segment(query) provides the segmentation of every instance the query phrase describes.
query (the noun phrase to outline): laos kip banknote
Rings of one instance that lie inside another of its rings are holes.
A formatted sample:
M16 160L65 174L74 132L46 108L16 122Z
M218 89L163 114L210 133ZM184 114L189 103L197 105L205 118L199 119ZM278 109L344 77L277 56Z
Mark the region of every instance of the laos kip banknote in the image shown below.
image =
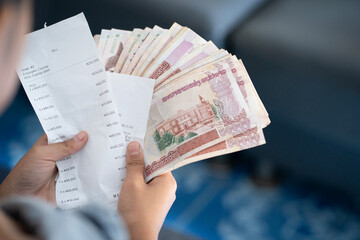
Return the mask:
M225 50L217 48L213 42L205 40L188 27L175 23L167 30L158 26L142 29L135 28L132 32L114 29L108 30L102 30L101 34L94 37L105 64L112 58L111 68L107 70L156 80L152 100L144 144L146 165L145 176L147 180L163 173L193 162L246 149L264 144L265 140L263 130L270 122L267 112L242 62ZM114 43L115 38L111 36L114 32L118 33L117 38L123 39L118 51L109 50Z

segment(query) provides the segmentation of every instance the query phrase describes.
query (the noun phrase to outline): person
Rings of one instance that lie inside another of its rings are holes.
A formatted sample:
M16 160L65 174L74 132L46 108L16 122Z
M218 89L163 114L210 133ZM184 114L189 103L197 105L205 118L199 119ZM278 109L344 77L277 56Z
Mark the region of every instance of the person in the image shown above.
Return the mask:
M175 199L176 182L171 173L166 173L153 179L147 184L144 179L144 160L142 148L138 142L132 142L128 145L126 162L127 168L126 178L123 183L118 201L118 215L97 205L89 205L76 210L64 212L56 208L56 202L55 189L57 172L56 161L79 151L85 146L89 137L86 132L82 131L69 140L49 145L45 133L19 161L0 186L0 239L100 239L157 239L160 230L167 214ZM23 44L23 36L31 27L31 1L27 0L7 1L1 0L0 6L0 115L11 102L18 84L15 80L15 69L20 57Z

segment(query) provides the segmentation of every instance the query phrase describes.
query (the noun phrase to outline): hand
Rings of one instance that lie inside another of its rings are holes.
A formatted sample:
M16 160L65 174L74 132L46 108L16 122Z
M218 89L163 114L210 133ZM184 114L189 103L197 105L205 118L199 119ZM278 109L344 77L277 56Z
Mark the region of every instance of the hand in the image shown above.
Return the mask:
M75 153L82 149L86 142L87 142L88 136L86 132L82 131L73 138L64 142L52 144L48 144L48 142L46 134L42 135L33 146L23 157L11 171L0 187L0 198L2 198L17 194L26 195L32 195L37 196L55 205L56 205L55 190L55 180L57 173L56 161L63 159L65 157Z
M147 184L144 179L144 170L145 166L143 154L141 147L137 142L131 142L128 147L127 154L127 174L122 187L118 203L118 209L128 227L131 239L133 240L148 239L157 239L160 230L167 214L170 208L175 200L176 184L175 180L170 172L164 174L153 179Z

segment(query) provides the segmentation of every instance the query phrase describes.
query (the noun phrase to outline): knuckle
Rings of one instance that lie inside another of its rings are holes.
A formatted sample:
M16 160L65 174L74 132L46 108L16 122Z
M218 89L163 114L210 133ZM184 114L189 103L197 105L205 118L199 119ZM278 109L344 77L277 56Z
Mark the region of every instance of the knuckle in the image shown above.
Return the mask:
M61 143L62 147L62 153L66 155L69 155L73 153L74 151L74 147L68 142L70 141L65 141Z
M143 166L145 165L143 159L139 158L135 158L137 159L132 159L129 161L128 161L127 165L131 167L138 166Z

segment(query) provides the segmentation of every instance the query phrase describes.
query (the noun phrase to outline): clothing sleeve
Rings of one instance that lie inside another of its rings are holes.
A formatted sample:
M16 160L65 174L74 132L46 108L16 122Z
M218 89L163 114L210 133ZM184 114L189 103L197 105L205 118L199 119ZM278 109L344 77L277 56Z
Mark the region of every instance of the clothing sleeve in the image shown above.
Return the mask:
M60 240L68 239L85 240L124 240L129 239L125 225L120 216L108 210L96 205L91 205L75 210L65 212L57 209L54 209L46 203L39 199L24 197L21 196L8 199L0 203L0 209L10 218L20 225L23 230L27 235L35 237L39 239Z

